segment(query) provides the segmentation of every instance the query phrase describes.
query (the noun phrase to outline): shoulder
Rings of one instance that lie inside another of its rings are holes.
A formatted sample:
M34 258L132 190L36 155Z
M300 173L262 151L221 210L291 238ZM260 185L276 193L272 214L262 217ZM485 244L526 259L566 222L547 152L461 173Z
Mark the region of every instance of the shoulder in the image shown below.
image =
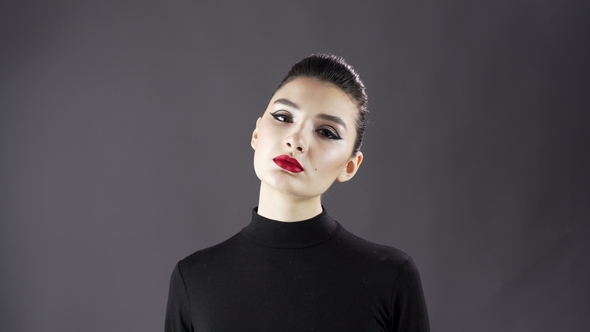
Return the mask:
M412 270L411 274L414 274L415 267L410 256L403 251L394 247L375 243L359 237L342 228L339 232L332 240L330 245L333 251L333 258L339 266L346 270L349 275L357 275L362 276L364 280L372 280L386 288L391 290L391 287L398 287L400 279L408 272L407 269Z
M406 265L410 258L410 256L401 250L393 247L372 242L359 237L351 233L342 227L339 233L334 239L339 247L349 255L375 263L393 264L399 267Z
M382 290L386 289L392 309L391 321L398 331L428 331L428 316L419 271L411 256L396 248L378 244L365 240L343 229L338 236L343 248L348 252L346 256L353 257L356 268L354 273L359 273L363 275L363 281L373 281L377 284L383 286Z
M234 252L236 248L240 246L240 235L236 234L230 238L218 244L197 251L185 257L178 262L178 268L181 273L184 273L190 270L210 268L218 264Z

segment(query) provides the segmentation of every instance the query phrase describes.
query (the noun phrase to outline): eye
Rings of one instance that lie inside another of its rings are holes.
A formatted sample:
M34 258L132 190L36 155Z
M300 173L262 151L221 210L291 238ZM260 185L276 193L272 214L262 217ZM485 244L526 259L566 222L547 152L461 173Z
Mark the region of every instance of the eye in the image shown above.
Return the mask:
M293 123L291 115L288 112L284 111L277 111L271 114L278 122Z
M321 135L328 139L334 140L338 140L342 139L334 128L330 127L328 128L321 128L317 130L316 131Z

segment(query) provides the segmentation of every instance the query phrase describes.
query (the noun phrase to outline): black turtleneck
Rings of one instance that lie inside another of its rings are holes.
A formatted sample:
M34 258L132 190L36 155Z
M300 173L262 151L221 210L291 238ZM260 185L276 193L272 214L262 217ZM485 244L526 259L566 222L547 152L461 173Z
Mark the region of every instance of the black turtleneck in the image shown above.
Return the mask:
M198 251L179 262L172 273L166 317L166 331L271 331L275 332L302 331L429 331L427 312L418 271L411 258L397 249L368 242L351 234L324 212L311 219L298 222L279 222L262 217L253 211L251 223L231 238L215 246Z

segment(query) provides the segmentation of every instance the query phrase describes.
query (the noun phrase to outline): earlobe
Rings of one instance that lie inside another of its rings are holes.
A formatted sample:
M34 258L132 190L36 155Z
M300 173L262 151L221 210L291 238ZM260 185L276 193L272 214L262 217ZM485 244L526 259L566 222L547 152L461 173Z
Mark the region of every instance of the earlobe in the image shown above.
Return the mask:
M251 147L255 150L256 150L256 146L258 135L258 130L259 124L261 120L261 117L259 117L256 122L255 128L252 134L251 145Z
M338 176L337 181L340 182L345 182L349 180L355 175L359 168L362 162L364 157L362 153L362 152L359 151L349 160L345 166L345 167L340 175Z

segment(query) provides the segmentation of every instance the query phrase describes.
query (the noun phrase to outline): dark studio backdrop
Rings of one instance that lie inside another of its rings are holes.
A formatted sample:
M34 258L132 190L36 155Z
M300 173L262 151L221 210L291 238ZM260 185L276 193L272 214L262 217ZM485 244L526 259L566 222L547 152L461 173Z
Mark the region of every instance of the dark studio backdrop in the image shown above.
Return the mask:
M214 1L24 1L3 1L0 5L0 331L162 331L170 273L176 262L191 253L224 240L244 228L257 201L259 183L252 166L251 131L278 83L293 63L315 52L330 52L343 56L359 71L369 91L371 115L363 150L366 159L356 177L349 183L334 186L323 198L327 211L350 231L373 242L394 246L414 256L421 273L433 331L588 331L590 320L590 206L590 116L590 6L587 1L461 1L430 3L415 1L366 1L347 4L337 1L223 3Z

